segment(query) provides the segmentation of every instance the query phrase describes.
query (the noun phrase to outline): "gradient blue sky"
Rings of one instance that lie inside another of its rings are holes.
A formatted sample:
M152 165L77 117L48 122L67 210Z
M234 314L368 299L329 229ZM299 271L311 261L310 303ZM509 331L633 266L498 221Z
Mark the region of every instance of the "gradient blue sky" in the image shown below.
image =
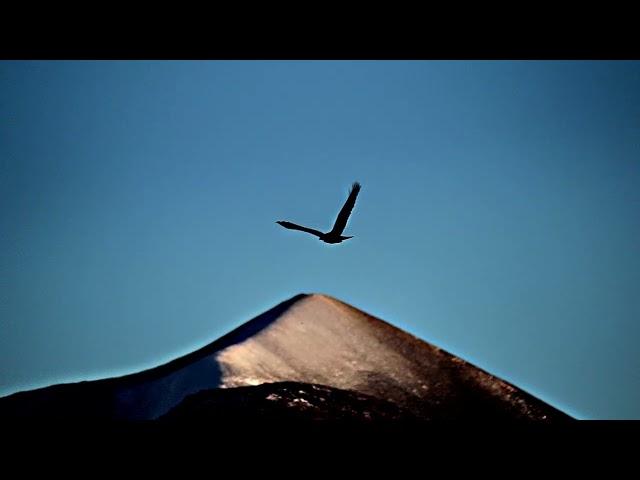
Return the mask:
M157 365L205 344L279 302L301 292L324 292L359 307L478 365L579 418L640 418L640 62L1 62L0 67L0 395L54 383L118 375ZM285 219L322 229L330 227L354 179L364 185L346 232L356 238L331 247L306 234L285 230L273 222Z

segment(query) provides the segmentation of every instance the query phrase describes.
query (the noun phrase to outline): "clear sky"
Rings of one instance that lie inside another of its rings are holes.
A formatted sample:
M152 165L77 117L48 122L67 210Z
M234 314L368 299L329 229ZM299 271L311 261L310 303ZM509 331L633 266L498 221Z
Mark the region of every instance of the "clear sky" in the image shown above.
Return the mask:
M328 293L464 358L579 418L640 418L640 62L0 62L0 395L55 383L120 375L157 365L202 346L281 301L301 292ZM273 222L286 220L328 230L355 180L363 187L345 233L356 237L333 247L305 234L284 229Z

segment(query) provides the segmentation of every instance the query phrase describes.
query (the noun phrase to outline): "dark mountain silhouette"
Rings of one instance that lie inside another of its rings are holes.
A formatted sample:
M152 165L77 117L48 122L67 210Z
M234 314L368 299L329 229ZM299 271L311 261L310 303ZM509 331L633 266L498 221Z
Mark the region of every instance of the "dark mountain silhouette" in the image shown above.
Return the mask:
M161 422L202 424L253 423L268 422L277 425L314 422L345 422L359 424L371 424L381 422L420 422L421 418L391 402L358 392L334 388L326 386L296 382L278 382L264 384L257 386L207 390L189 396L176 407L160 418Z
M297 296L280 304L201 349L159 367L123 377L55 386L14 394L0 399L0 420L31 419L146 420L159 419L163 422L202 418L207 420L260 418L321 420L331 419L367 422L382 420L514 420L547 421L570 419L567 415L513 386L464 361L393 326L329 296L315 294Z
M348 219L352 211L356 201L357 196L361 188L359 182L353 183L348 197L337 217L333 227L331 231L324 233L320 231L299 225L286 221L275 222L286 228L305 232L319 237L321 241L331 244L336 244L354 237L350 236L343 236L342 234L347 224Z

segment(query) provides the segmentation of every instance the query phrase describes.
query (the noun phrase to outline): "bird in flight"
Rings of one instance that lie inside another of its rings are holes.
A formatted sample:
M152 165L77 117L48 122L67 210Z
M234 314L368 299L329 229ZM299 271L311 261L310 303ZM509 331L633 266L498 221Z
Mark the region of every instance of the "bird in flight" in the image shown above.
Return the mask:
M356 202L356 198L361 188L359 182L354 182L345 203L339 213L331 231L324 233L320 231L302 226L286 221L275 222L288 229L299 230L316 236L325 243L334 244L340 243L347 239L354 238L351 236L343 236L342 234L347 224L348 219Z

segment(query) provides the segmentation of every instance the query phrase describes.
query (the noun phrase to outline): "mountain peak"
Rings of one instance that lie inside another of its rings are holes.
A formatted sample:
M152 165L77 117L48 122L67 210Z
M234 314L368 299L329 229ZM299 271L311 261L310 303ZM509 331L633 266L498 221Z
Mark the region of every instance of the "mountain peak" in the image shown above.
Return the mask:
M163 416L191 395L206 390L249 388L265 384L321 385L331 389L357 393L391 403L414 416L427 419L462 418L521 418L537 420L566 417L561 412L463 360L329 295L318 293L302 293L282 302L201 349L154 369L123 377L87 383L94 393L104 400L96 410L108 417L130 419L151 419ZM13 395L14 400L47 397L37 392L60 392L61 386ZM348 396L332 393L332 398L353 398ZM80 391L76 384L69 387L75 392ZM107 413L103 404L109 405Z

